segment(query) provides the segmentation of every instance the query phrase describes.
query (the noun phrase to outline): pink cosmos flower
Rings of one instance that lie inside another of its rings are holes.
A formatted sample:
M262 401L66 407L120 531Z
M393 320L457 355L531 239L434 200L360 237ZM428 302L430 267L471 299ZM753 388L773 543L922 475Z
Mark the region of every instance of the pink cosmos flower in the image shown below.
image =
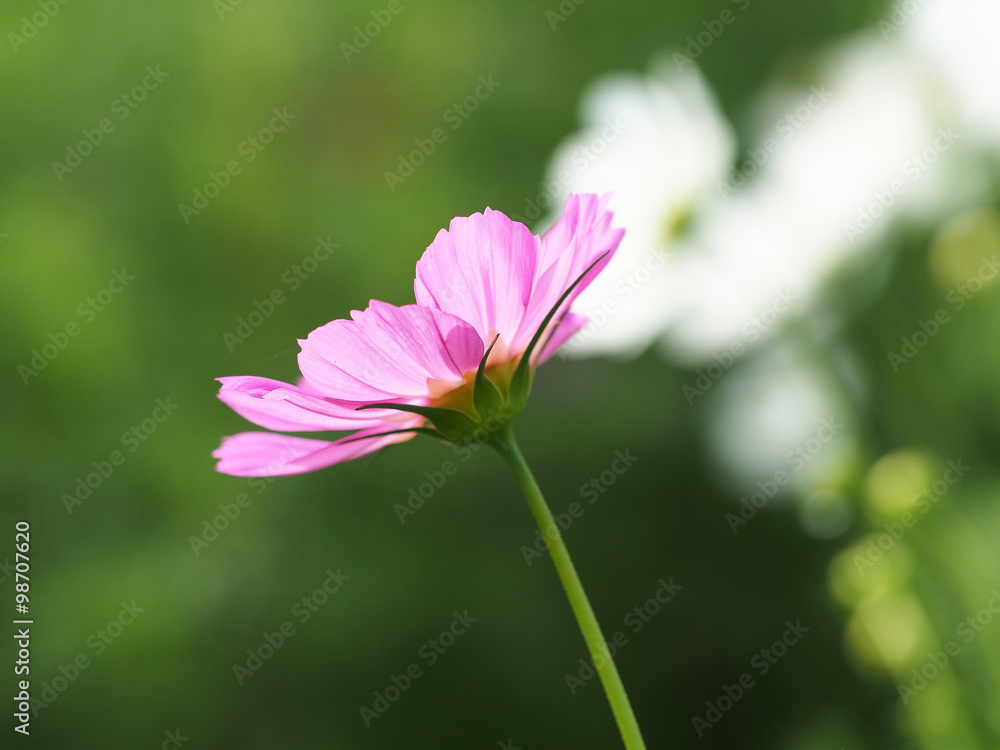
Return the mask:
M295 385L255 376L221 377L220 399L243 417L268 430L289 432L349 431L353 434L331 442L269 432L246 432L225 438L214 454L219 472L240 476L275 476L309 472L361 456L424 433L453 442L467 438L486 423L487 410L508 420L525 405L532 371L587 322L585 317L568 310L573 301L609 261L625 231L611 226L610 195L570 195L560 220L543 237L534 236L527 227L494 210L453 219L448 230L441 230L416 265L415 304L396 306L373 299L366 311L352 311L350 320L335 320L311 332L301 344L298 362L303 378Z

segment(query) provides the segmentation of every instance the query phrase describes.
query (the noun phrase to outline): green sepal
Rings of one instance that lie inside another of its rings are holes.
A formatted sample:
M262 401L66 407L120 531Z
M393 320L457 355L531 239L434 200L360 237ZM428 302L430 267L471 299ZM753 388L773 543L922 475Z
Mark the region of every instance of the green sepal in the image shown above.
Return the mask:
M338 441L343 444L385 436L412 432L419 434L424 434L442 440L447 440L441 433L434 429L422 427L414 427L405 429L393 430L375 434L349 438Z
M452 441L458 441L471 434L478 427L469 416L456 410L434 407L406 404L397 404L385 403L360 406L357 410L371 409L375 408L397 410L419 414L432 422L439 433L446 439Z
M511 382L509 394L510 406L514 412L520 411L526 403L531 389L531 375L530 358L545 330L558 309L589 272L611 252L607 251L597 258L566 290L547 314L533 336L516 369Z
M485 374L486 364L491 352L499 338L499 333L486 351L479 365L475 381L473 396L475 409L481 420L491 414L497 414L503 411L504 403L503 396L492 381Z

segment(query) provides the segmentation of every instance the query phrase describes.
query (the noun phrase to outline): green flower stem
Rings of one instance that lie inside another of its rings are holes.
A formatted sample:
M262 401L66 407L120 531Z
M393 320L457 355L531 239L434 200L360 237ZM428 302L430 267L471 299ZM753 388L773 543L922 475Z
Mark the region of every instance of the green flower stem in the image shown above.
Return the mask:
M645 745L628 697L599 625L554 519L545 501L541 491L518 447L509 423L495 434L491 442L513 471L526 497L540 528L548 541L551 556L597 670L627 750L645 750Z

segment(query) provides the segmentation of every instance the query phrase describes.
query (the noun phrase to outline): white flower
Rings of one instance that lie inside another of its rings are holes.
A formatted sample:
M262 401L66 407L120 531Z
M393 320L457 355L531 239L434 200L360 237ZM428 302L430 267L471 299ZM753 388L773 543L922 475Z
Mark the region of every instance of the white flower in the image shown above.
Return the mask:
M851 261L863 260L873 248L880 247L894 219L930 192L935 194L946 172L938 162L961 136L940 137L926 110L919 70L879 42L867 38L834 56L819 79L824 83L808 87L775 86L766 97L759 120L766 123L727 181L719 185L716 198L702 208L692 233L682 241L673 272L684 278L680 322L665 332L674 353L696 361L737 344L749 346L776 333L791 317L808 313L826 281ZM773 314L782 296L796 299L791 310Z
M713 446L723 468L744 487L784 469L791 476L788 488L802 500L803 521L814 533L833 534L844 528L847 512L821 478L846 459L858 426L849 425L803 465L789 468L788 451L812 440L824 420L850 411L820 371L780 334L795 317L809 331L821 320L835 332L839 322L820 303L830 282L849 274L854 302L878 291L891 263L892 234L905 226L934 226L982 203L995 182L990 165L1000 148L1000 16L998 0L921 0L899 4L878 24L823 53L810 83L774 82L760 97L746 150L734 160L733 136L697 72L673 73L657 67L648 77L618 76L602 80L585 98L583 130L558 149L549 174L563 191L615 191L614 208L628 232L616 259L577 303L595 321L570 341L564 352L586 354L633 353L659 340L672 357L700 368L682 393L692 403L704 396L713 420ZM583 166L578 151L616 117L630 125ZM864 399L864 382L851 382L852 398ZM749 362L751 348L772 341ZM685 232L676 231L684 216L691 217Z
M1000 4L993 0L927 0L926 4L914 14L912 21L901 26L900 36L926 64L930 74L936 76L940 84L941 106L957 114L961 121L960 127L972 139L981 140L995 147L1000 146L1000 47L997 43L997 31L1000 27Z
M777 333L792 317L809 314L828 281L848 268L882 263L888 235L904 223L938 222L981 201L991 178L980 148L992 138L1000 145L1000 47L987 36L1000 25L1000 5L976 0L928 0L920 9L851 38L825 55L813 85L773 84L761 99L751 146L733 164L732 138L700 76L692 70L671 74L661 65L647 79L620 75L601 81L585 99L585 129L558 149L549 174L564 190L615 191L614 210L629 231L620 252L601 280L580 297L579 309L595 320L571 341L563 353L631 353L661 337L674 357L696 363L733 349L743 351ZM579 155L605 124L618 118L629 126L585 165ZM685 215L693 219L687 232L675 231Z
M598 81L585 96L582 109L583 129L559 146L549 170L548 184L558 191L552 205L561 205L569 192L587 190L587 186L604 186L615 193L610 206L627 232L617 254L599 278L578 298L577 309L591 312L595 322L565 347L564 354L585 344L589 351L641 350L671 319L670 301L676 297L675 278L663 271L664 263L656 252L677 230L692 209L726 172L734 154L734 137L697 70L678 71L666 58L653 66L650 76L614 75Z

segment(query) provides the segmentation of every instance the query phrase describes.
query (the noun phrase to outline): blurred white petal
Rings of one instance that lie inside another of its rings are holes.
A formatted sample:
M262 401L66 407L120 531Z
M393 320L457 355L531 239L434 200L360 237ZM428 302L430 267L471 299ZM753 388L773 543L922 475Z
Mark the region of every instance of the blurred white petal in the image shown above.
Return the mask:
M575 310L586 313L606 309L601 325L592 325L567 348L569 352L583 344L588 350L608 352L639 349L647 345L671 319L678 281L657 255L678 224L722 176L734 157L734 138L700 74L692 68L680 72L666 58L654 66L651 75L613 75L597 82L582 103L584 128L560 146L549 169L548 184L559 187L553 205L561 205L569 192L615 192L611 205L618 224L627 228L626 236L615 258L578 300Z
M825 380L825 375L798 350L790 347L774 347L762 353L715 386L709 439L727 480L737 491L754 492L762 484L774 482L788 491L804 492L814 488L820 478L840 462L850 458L856 428L848 415L853 413L833 393ZM788 479L783 481L779 471Z
M900 30L900 36L926 61L929 70L939 77L942 95L946 100L942 105L958 114L969 137L1000 145L1000 47L997 43L997 33L1000 28L1000 4L993 0L928 0Z
M990 188L990 173L977 146L987 132L1000 143L1000 47L984 36L1000 26L1000 4L972 0L932 1L888 29L881 26L847 40L827 54L812 85L774 84L761 98L751 147L733 163L733 138L701 77L693 70L674 72L665 60L650 76L612 76L597 84L584 100L584 129L558 149L549 177L563 191L615 191L614 209L627 234L618 258L580 299L578 309L596 319L563 353L632 353L661 336L674 357L694 363L771 338L793 316L808 314L828 280L851 263L876 263L889 234L904 223L937 222L978 203ZM627 124L620 134L600 145L601 155L586 157L610 121ZM679 219L692 215L691 229L678 239L675 232Z

